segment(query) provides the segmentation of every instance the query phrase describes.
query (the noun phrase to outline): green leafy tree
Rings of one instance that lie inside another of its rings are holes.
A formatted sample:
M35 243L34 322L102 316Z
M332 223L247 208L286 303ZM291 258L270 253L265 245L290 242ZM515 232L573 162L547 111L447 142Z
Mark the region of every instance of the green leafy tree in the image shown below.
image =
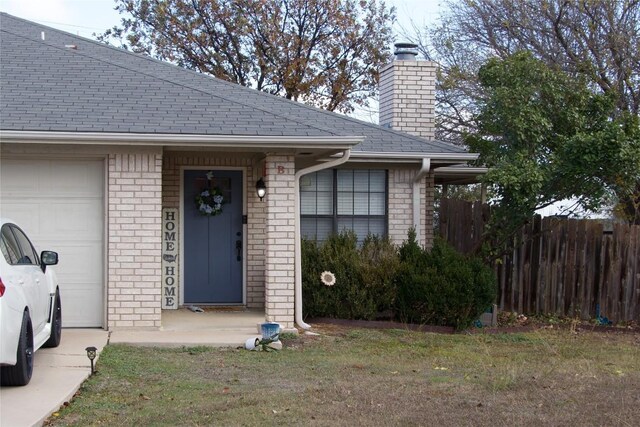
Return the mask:
M503 59L492 58L479 70L479 82L486 96L479 100L479 114L475 117L478 131L468 135L466 141L472 150L482 153L480 161L491 168L484 180L495 188L498 204L492 213L491 232L499 248L508 242L511 234L531 217L535 210L564 199L575 198L581 208L593 210L601 206L610 194L633 195L635 182L640 181L640 131L638 115L617 111L616 106L617 98L612 94L594 93L584 78L575 78L561 71L553 69L527 52L520 52Z
M378 69L390 60L389 47L392 41L391 26L395 18L395 11L386 7L383 1L365 0L116 0L116 9L124 15L119 26L107 31L98 38L106 42L119 39L123 47L246 86L333 111L350 112L357 106L367 106L370 98L377 93Z
M405 31L407 36L419 45L424 56L438 62L441 67L437 84L436 105L439 138L461 143L465 133L477 131L478 125L476 121L485 91L478 79L478 70L489 58L496 57L504 59L519 51L527 51L553 69L559 69L574 77L582 79L594 92L607 95L614 103L614 108L610 110L612 118L626 113L637 116L640 112L640 0L448 0L439 26L429 28L415 28ZM634 192L624 191L616 195L618 216L632 223L640 224L640 181L636 181Z

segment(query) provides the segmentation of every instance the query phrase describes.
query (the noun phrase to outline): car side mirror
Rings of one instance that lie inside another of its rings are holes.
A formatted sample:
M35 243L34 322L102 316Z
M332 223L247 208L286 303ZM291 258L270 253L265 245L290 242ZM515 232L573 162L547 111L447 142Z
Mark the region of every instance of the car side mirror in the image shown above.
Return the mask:
M58 264L58 253L53 251L42 251L40 258L41 258L41 262L43 267L47 265L54 265Z

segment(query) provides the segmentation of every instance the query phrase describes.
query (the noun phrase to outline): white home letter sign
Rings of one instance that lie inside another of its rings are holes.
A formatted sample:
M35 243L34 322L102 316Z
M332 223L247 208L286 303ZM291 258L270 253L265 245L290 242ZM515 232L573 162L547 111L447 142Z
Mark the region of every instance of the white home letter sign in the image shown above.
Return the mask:
M163 208L162 213L163 220L162 237L162 309L178 309L178 304L177 286L178 282L178 208Z

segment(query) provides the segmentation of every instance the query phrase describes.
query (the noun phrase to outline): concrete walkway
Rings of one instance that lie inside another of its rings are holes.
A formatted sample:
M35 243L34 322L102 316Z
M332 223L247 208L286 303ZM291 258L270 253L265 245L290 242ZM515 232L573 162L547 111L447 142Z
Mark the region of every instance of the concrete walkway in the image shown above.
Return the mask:
M109 333L100 329L63 329L62 341L58 348L40 349L35 354L33 375L29 385L22 387L0 387L0 427L40 426L49 415L58 410L67 400L69 402L82 383L90 375L90 363L86 355L85 347L96 346L100 352L107 343Z

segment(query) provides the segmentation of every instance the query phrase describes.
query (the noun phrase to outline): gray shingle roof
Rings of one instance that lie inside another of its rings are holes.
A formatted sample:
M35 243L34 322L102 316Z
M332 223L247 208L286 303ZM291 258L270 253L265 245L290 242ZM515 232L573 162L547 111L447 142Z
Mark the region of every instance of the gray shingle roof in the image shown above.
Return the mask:
M213 135L308 136L322 137L341 136L365 136L365 141L356 147L354 151L424 153L463 153L464 149L439 141L430 141L337 114L311 107L208 76L28 21L0 12L0 129L5 130L83 132ZM76 45L76 50L65 46ZM40 36L44 30L45 40Z

